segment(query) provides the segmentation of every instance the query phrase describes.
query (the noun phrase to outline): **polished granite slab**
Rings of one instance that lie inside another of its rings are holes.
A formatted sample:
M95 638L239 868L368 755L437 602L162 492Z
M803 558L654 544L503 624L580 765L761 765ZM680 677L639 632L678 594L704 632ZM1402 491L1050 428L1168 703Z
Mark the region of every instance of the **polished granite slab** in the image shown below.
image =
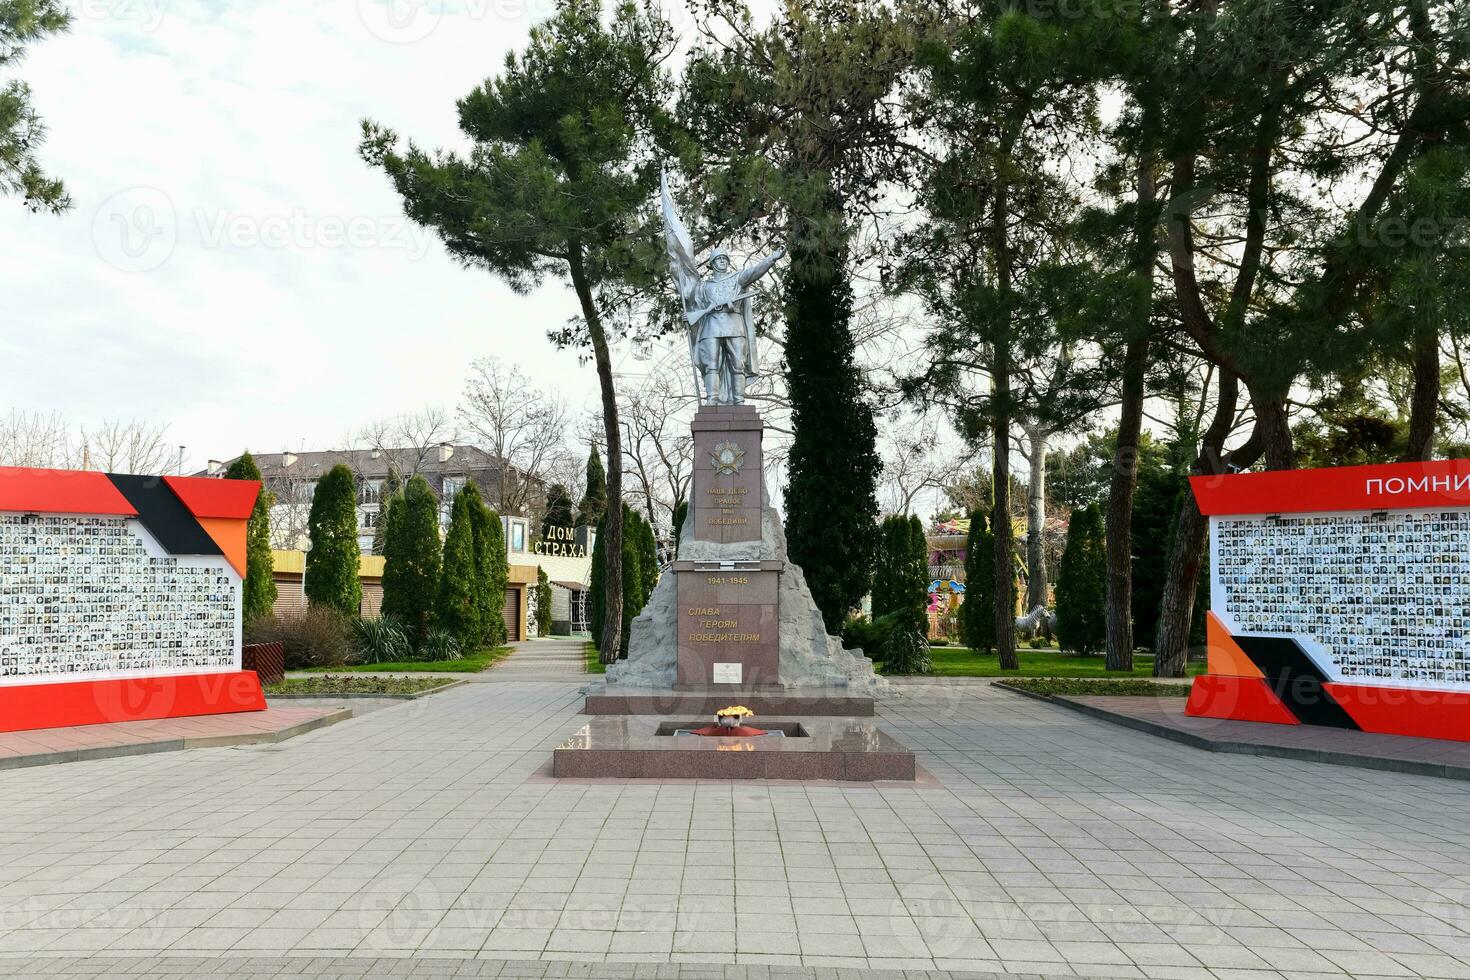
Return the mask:
M860 717L757 717L749 722L756 727L781 727L786 738L675 737L673 730L699 727L709 722L682 718L672 720L640 715L600 715L593 718L553 751L553 775L559 777L661 778L672 779L807 779L862 781L915 779L914 753L879 728L875 719Z
M791 716L795 717L834 716L851 718L875 716L874 697L842 688L798 688L722 686L712 685L677 689L638 687L595 686L587 689L583 709L584 714L596 716L611 715L646 715L708 717L724 706L739 704L749 707L759 716Z

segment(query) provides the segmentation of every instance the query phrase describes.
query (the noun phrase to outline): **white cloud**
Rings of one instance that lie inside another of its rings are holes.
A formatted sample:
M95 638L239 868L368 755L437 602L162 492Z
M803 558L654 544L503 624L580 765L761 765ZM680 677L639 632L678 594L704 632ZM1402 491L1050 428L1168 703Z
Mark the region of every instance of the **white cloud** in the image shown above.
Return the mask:
M278 0L222 3L217 0L83 0L72 33L39 44L20 68L51 131L42 159L68 186L77 206L62 218L28 214L12 199L0 203L0 407L62 413L80 423L121 416L165 423L194 464L250 447L327 446L371 418L455 401L468 360L491 352L517 362L577 405L597 404L594 370L544 339L576 309L569 292L557 283L519 298L484 272L459 268L428 231L408 224L385 177L366 168L356 154L359 120L368 115L427 145L458 145L454 101L500 68L506 51L524 44L529 24L548 13L542 0L459 0L455 6L414 6L415 0ZM433 28L413 43L391 43L380 35L412 37Z

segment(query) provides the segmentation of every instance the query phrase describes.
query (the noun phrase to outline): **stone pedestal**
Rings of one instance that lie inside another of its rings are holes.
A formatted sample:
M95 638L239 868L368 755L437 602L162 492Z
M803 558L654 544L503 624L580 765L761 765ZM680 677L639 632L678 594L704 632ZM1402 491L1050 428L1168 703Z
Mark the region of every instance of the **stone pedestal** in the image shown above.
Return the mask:
M790 562L780 517L769 505L763 481L762 419L753 406L703 406L693 420L694 470L689 514L681 530L677 562L663 574L643 610L632 622L627 659L607 668L608 692L643 691L653 696L609 697L599 703L607 710L646 710L664 703L695 704L690 698L724 699L720 705L759 702L778 712L799 696L803 710L816 714L871 714L872 694L882 686L869 659L829 635L800 568ZM827 711L813 702L829 698L843 692Z
M675 563L679 614L676 689L727 685L733 689L779 685L779 580L781 561L680 561Z
M761 540L761 516L765 505L762 464L763 421L754 406L701 406L692 423L694 446L694 470L690 516L693 522L693 540L716 543L757 542Z

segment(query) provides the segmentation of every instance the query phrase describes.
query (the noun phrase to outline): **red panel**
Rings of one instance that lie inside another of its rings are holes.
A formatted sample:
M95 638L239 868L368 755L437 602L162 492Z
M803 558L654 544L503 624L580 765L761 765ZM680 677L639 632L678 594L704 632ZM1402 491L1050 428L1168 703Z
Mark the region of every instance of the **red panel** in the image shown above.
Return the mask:
M1470 460L1439 461L1190 477L1191 485L1202 513L1206 515L1249 515L1470 506Z
M4 732L262 710L267 706L257 675L252 671L234 671L222 673L8 686L0 687L0 732Z
M0 511L98 515L136 516L137 512L104 473L27 468L0 467Z
M1188 716L1295 725L1301 723L1262 678L1204 675L1195 677L1184 713Z
M1324 687L1363 730L1378 733L1466 741L1470 741L1470 692L1448 691L1335 683L1324 683Z
M163 476L164 481L175 494L196 517L244 519L250 517L261 487L260 481L235 480L195 477Z

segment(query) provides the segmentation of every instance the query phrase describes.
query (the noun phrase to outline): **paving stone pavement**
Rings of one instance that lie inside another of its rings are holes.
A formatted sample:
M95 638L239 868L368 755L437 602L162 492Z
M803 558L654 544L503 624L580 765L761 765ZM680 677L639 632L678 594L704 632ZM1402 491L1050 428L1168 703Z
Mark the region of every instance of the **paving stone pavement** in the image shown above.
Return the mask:
M882 706L883 724L915 749L933 779L916 785L552 780L546 773L550 748L579 728L577 682L520 680L466 685L272 746L210 749L0 773L0 976L441 976L828 977L907 976L993 974L1178 978L1470 977L1470 785L1455 781L1201 752L977 684L906 685Z

